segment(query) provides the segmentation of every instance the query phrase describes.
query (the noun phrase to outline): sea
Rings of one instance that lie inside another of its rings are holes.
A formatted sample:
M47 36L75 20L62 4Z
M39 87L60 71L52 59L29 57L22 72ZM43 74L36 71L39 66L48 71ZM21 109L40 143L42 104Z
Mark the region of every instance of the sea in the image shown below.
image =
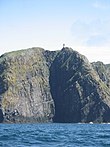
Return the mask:
M0 124L0 147L110 147L110 124L74 124L68 123L64 124L60 123L49 123L47 124Z

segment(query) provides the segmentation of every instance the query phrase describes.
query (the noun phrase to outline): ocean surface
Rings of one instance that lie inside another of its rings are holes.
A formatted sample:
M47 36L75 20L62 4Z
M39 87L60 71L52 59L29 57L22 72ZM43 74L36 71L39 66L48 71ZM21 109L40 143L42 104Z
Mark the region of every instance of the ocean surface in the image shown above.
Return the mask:
M56 123L58 124L0 124L0 147L110 147L110 124L62 124Z

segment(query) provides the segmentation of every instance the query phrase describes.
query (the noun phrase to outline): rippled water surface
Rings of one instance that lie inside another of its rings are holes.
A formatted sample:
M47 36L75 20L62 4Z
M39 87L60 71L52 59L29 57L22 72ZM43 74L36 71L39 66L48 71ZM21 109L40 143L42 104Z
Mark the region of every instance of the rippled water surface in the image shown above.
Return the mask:
M0 147L87 147L110 147L110 124L0 124Z

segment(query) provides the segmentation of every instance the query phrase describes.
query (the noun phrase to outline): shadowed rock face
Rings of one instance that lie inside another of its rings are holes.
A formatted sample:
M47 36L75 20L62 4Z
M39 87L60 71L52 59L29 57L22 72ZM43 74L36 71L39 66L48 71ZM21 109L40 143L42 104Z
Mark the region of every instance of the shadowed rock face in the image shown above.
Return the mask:
M81 55L77 52L72 50L73 49L64 48L57 55L51 67L50 82L51 89L53 100L54 98L55 106L55 111L54 122L92 122L90 121L97 122L103 122L110 121L110 93L108 87L102 82L97 74L94 70L91 65L85 57Z
M98 64L90 64L87 58L75 51L70 48L64 48L60 51L47 51L41 48L30 48L32 49L18 51L5 54L0 57L0 102L1 106L0 113L0 122L7 122L11 123L24 122L77 122L110 122L110 93L108 84L100 75L96 68ZM107 73L106 76L107 79Z
M2 110L0 108L0 123L2 123L4 119Z

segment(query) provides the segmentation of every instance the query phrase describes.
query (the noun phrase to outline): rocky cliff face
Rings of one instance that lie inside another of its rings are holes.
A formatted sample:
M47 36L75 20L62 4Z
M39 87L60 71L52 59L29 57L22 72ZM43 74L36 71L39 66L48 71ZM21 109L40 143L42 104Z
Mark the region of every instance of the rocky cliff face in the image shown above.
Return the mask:
M93 62L92 65L94 69L95 69L99 76L102 81L110 88L110 64L105 64L99 61L97 62Z
M105 122L110 121L110 93L109 89L99 77L98 75L92 67L88 60L77 52L72 50L72 49L65 48L61 50L61 51L57 56L54 61L51 67L51 84L50 82L52 95L55 103L55 112L54 121L57 122Z
M97 64L95 63L90 64L87 58L75 51L70 48L64 48L60 51L46 51L41 48L33 48L31 49L18 51L5 54L0 57L0 118L0 122L34 122L92 122L110 122L110 100L109 79L108 75L109 71L109 65L104 65L104 68L106 68L106 75L102 76Z
M8 53L9 54L4 54L0 59L0 89L1 103L2 109L4 116L4 121L13 122L43 122L52 121L52 118L54 114L54 103L50 93L49 76L49 65L50 67L52 60L56 57L54 57L56 53L54 55L54 52L44 51L43 49L39 48L33 48L27 50ZM47 61L47 56L48 58L49 61Z

